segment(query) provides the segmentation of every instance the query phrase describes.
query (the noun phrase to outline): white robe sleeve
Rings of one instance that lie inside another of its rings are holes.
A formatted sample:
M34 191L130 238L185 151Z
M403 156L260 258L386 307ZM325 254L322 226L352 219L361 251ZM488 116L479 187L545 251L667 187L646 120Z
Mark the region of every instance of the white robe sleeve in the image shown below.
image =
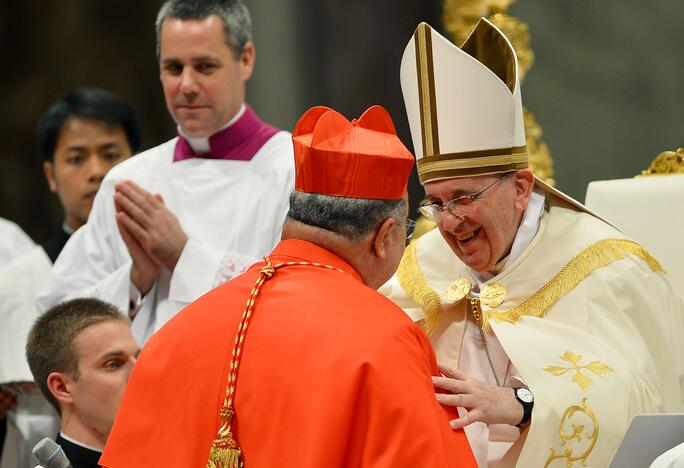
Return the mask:
M124 313L128 313L132 295L130 277L132 261L116 225L113 198L113 183L105 181L97 195L88 222L72 235L53 266L45 285L38 297L38 307L42 312L62 301L79 297L95 297L114 305Z

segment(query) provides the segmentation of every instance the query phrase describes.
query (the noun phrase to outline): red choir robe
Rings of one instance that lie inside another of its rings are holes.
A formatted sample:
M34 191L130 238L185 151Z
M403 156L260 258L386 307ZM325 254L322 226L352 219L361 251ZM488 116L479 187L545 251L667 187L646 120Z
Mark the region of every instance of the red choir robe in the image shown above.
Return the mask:
M316 262L339 268L344 272L312 266L289 266L279 269L262 287L247 332L237 380L233 434L241 448L246 468L267 467L329 468L334 467L476 467L464 431L452 431L447 421L454 416L436 402L430 376L438 374L435 357L428 338L397 306L364 284L360 276L348 263L329 251L303 240L282 240L270 257L272 264L288 261ZM231 350L239 321L263 263L258 263L236 278L200 298L179 313L148 341L139 358L100 463L107 468L163 467L168 468L205 467L219 424L218 410L224 401Z

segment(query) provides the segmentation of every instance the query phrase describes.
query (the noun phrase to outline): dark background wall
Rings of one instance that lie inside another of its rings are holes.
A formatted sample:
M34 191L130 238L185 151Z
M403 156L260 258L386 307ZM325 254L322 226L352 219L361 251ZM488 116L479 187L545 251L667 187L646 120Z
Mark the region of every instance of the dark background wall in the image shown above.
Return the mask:
M682 19L684 15L684 2L679 0L553 0L522 0L509 10L529 24L536 61L525 80L522 99L536 115L554 159L558 187L583 202L588 181L633 177L646 167L660 152L684 146L684 41L682 37Z
M529 24L536 61L524 83L523 98L543 128L555 162L557 186L582 200L589 180L630 177L644 168L661 151L683 145L684 63L681 42L681 19L684 15L684 2L673 0L584 0L523 0L510 10ZM35 123L51 102L78 85L105 86L133 104L141 115L146 149L175 135L174 124L165 110L154 51L154 20L161 0L120 0L113 2L74 0L33 3L4 0L0 4L0 45L5 62L1 75L0 138L0 216L16 221L38 242L49 237L62 220L57 200L49 194L35 152L33 133ZM381 104L391 112L401 138L411 147L398 78L399 64L405 45L419 20L441 27L441 2L404 0L348 0L344 2L299 0L245 0L252 11L257 58L255 73L248 87L248 100L265 120L290 130L304 111L315 104L329 105L353 119L373 104ZM421 190L414 177L411 189L414 205L419 201Z

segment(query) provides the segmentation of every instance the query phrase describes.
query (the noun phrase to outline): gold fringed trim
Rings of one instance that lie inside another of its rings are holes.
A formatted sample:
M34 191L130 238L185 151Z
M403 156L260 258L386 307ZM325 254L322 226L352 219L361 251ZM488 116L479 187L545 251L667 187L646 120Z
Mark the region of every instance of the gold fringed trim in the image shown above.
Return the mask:
M569 261L555 276L533 295L516 307L506 312L491 310L484 312L483 328L487 329L489 320L501 321L513 323L523 316L543 317L552 306L577 286L593 272L616 261L624 259L631 255L640 257L653 272L665 272L660 264L649 252L636 242L624 239L609 238L601 240L591 245Z
M206 468L242 468L243 466L240 449L218 448L212 446L208 463Z
M397 277L401 286L410 298L423 308L425 315L424 327L428 335L432 332L441 311L442 304L439 295L429 286L417 260L416 242L412 242L406 249L399 266L397 273Z

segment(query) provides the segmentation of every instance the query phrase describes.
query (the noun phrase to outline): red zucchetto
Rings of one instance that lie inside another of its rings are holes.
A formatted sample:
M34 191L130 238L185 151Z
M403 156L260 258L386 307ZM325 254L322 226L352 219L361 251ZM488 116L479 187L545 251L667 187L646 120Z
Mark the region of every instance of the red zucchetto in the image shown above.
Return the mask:
M391 117L383 107L376 105L366 110L361 117L350 122L338 112L323 106L313 107L301 117L293 132L296 190L302 192L353 198L391 200L399 200L406 192L407 182L414 163L414 157L397 136Z

